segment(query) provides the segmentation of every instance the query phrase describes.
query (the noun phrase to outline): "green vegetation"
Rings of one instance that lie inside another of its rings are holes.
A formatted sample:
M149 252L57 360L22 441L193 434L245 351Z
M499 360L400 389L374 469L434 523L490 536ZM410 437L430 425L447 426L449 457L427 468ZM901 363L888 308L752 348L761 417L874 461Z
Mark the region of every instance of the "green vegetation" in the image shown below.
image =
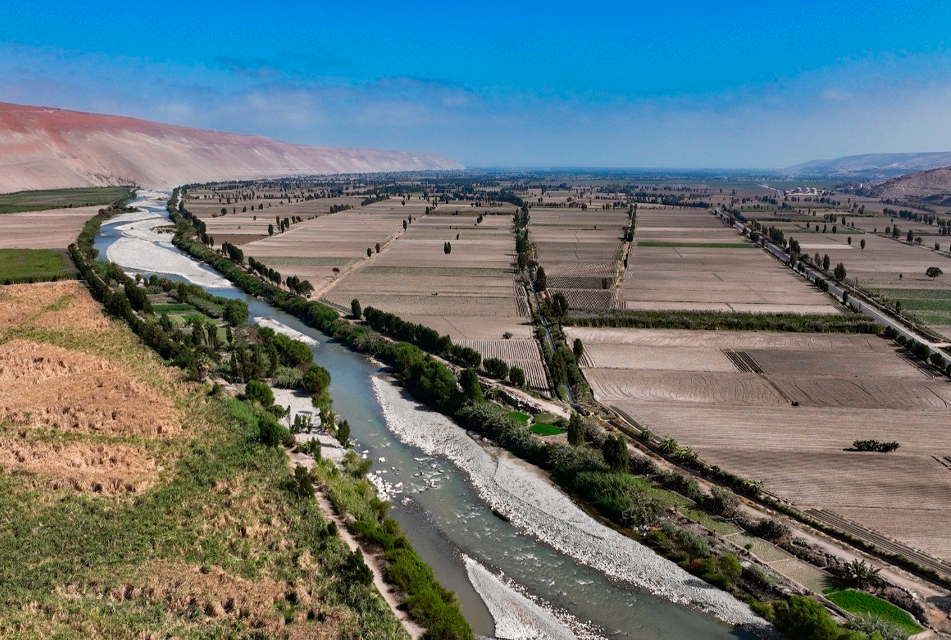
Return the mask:
M185 303L168 303L166 304L159 304L153 305L153 311L160 314L162 313L183 312L198 311L193 305Z
M439 585L430 569L415 552L396 521L386 516L390 505L378 498L375 487L365 478L370 466L353 452L348 452L341 472L331 462L324 460L315 465L315 474L327 486L328 496L338 513L351 515L356 519L349 527L363 542L378 550L387 563L384 573L385 580L407 596L406 603L411 617L427 629L425 639L430 640L466 640L474 638L471 629L461 613L455 595Z
M519 423L523 426L527 426L531 420L530 416L524 413L517 411L511 411L506 415Z
M65 256L59 251L47 249L19 249L9 248L0 250L0 283L9 284L59 280L69 278L69 271L75 273Z
M863 633L845 630L837 625L821 603L806 597L794 596L785 601L776 603L773 607L774 614L773 619L774 624L791 640L858 640L868 638Z
M889 621L901 627L903 631L910 635L918 633L924 630L914 620L910 614L886 601L869 594L853 590L838 590L832 589L826 591L826 597L846 611L857 614L862 613L871 614Z
M836 315L777 313L702 312L630 311L612 311L598 315L579 315L569 316L564 319L564 324L574 326L681 329L704 330L743 330L818 333L851 333L878 334L882 328L871 320L859 315Z
M28 191L0 195L0 214L91 206L103 206L118 202L127 200L133 196L133 190L128 187L104 187L102 188L85 188L54 190Z
M723 249L737 249L758 248L758 245L749 242L733 243L722 242L720 243L703 243L681 242L643 241L638 241L635 246L644 247L658 247L681 248L700 248Z
M133 435L123 436L115 443L135 447L166 462L158 482L133 496L116 498L37 483L32 473L0 474L0 629L3 637L53 637L78 640L92 637L173 636L185 639L245 637L247 621L226 612L236 605L258 621L262 635L275 636L289 627L306 636L332 624L337 634L358 638L406 638L405 634L371 584L351 579L349 550L327 525L312 496L299 493L283 451L258 444L264 414L219 393L207 394L207 387L178 385L171 392L189 427L183 438L152 441ZM128 331L110 331L108 349L97 336L73 335L74 347L113 358L117 348L130 356L142 377L160 367ZM30 437L62 438L53 433ZM304 558L320 559L310 564L299 562Z
M534 423L530 429L532 432L543 436L556 435L564 433L564 430L554 425L543 423Z
M945 325L951 325L951 290L943 289L874 289L873 292L881 297L885 303L893 306L896 302L900 304L903 314L924 324Z

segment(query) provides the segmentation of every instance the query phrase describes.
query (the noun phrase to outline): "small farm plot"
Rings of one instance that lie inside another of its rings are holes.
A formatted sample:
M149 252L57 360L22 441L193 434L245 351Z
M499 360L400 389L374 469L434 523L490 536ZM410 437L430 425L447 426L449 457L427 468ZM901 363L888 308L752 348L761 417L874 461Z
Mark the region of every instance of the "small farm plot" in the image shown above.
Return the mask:
M627 209L582 209L573 207L562 209L532 208L529 226L529 239L535 246L539 263L545 270L549 292L562 292L572 308L582 309L607 310L613 306L616 280L625 250L624 229L631 224Z
M461 339L453 341L458 344L472 348L482 354L483 359L497 358L505 362L511 367L519 367L524 371L527 385L531 388L548 392L549 387L546 374L537 342L533 339L513 339L504 340L473 340Z
M899 355L892 344L876 336L862 335L579 328L566 328L568 340L580 339L584 347L583 370L597 400L620 411L662 438L670 437L699 453L702 459L743 477L763 482L768 491L805 509L821 509L944 560L951 560L951 514L945 506L951 498L951 444L942 434L951 413L951 383L929 376ZM886 454L849 451L856 439L900 443L897 451Z
M827 297L741 236L723 225L705 210L649 210L638 213L636 242L632 249L617 298L616 308L631 310L719 311L726 312L781 312L834 314L840 312Z

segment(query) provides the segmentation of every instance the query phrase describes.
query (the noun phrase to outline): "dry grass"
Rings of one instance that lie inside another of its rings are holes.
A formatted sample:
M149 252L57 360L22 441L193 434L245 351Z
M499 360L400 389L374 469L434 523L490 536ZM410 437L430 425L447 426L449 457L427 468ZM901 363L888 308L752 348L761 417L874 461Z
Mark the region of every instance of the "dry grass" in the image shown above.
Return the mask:
M369 588L339 584L335 577L347 548L339 538L327 535L318 509L290 497L286 490L287 460L284 452L251 443L255 418L245 406L221 397L209 398L204 387L182 381L180 372L165 367L127 328L106 318L79 283L0 287L0 584L0 636L22 638L180 638L241 637L246 633L285 639L359 637L387 639L406 637L384 603Z

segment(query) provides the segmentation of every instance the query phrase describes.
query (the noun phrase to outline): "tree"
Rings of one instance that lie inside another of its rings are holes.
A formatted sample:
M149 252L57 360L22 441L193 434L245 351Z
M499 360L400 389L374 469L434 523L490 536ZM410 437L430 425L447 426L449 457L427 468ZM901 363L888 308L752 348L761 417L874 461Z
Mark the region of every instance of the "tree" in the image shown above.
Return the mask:
M337 440L346 448L350 448L350 435L351 429L347 420L343 420L337 427Z
M866 241L867 240L863 239L860 241L860 245L861 249L865 249L866 247Z
M602 445L602 452L606 464L612 471L619 472L627 471L629 467L629 454L625 440L619 436L609 436Z
M467 368L462 373L460 377L460 385L467 400L476 404L483 402L484 398L480 382L479 381L477 372L471 368Z
M269 224L268 227L268 234L269 236L273 236L274 234L274 228L273 224Z
M265 384L257 380L251 380L246 384L245 395L250 402L258 402L264 407L271 407L274 403L274 397L270 388Z
M846 279L847 275L846 269L843 263L839 262L836 266L833 273L834 276L837 280L842 281Z
M312 395L321 395L329 386L331 382L331 375L326 369L318 365L312 364L305 373L302 379L302 383L306 391Z
M367 254L367 258L372 257L373 253L372 248L367 248L366 252Z
M574 446L580 446L584 444L584 423L582 417L577 413L572 413L572 414L569 420L567 432L568 442Z
M249 310L247 305L243 300L231 299L225 303L223 311L223 317L226 322L233 327L242 325L248 321L249 315Z
M503 360L496 358L488 358L483 360L482 364L487 373L494 378L504 380L507 376L509 372L509 367Z
M576 338L573 343L573 352L576 360L580 361L583 356L584 352L584 347L582 342L580 338Z
M774 604L774 624L792 640L836 640L840 635L840 630L825 608L818 602L809 598L800 596L793 596L787 601L782 601Z
M509 371L509 382L513 385L518 387L522 387L525 385L526 381L524 370L519 367L512 366Z
M822 268L824 271L828 271L831 265L831 259L828 254L825 254L822 261Z
M927 267L926 274L929 278L934 279L943 274L943 272L938 266Z
M375 245L375 249L376 253L379 253L381 249L381 247L380 243L376 243Z
M362 308L360 303L358 299L354 298L351 302L351 316L355 319L362 319Z
M914 234L912 230L908 230L906 237L906 241L910 243L914 241Z
M534 282L536 291L543 291L547 290L547 277L545 271L543 267L539 266L536 271L535 284Z
M842 570L843 577L849 582L859 589L866 589L879 581L879 576L880 570L873 567L863 560L859 559L855 559L843 565Z
M444 253L448 255L449 254L451 254L452 248L451 243L447 240L444 244Z

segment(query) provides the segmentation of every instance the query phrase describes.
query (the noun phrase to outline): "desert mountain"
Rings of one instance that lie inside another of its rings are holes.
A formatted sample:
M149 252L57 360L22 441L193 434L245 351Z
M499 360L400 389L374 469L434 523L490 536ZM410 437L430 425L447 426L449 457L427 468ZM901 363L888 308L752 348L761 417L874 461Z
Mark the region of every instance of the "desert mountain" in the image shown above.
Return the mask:
M951 167L942 167L931 170L904 175L887 181L868 190L870 194L886 199L915 200L927 201L942 204L951 199Z
M133 184L145 187L165 188L188 182L275 177L289 175L458 169L462 166L440 154L296 145L262 137L219 132L156 123L132 118L0 103L0 192L40 189Z
M789 167L784 170L792 175L819 175L849 177L869 179L880 179L889 178L913 172L925 171L939 167L951 165L951 152L930 152L926 153L891 153L848 156L829 160L815 160Z

